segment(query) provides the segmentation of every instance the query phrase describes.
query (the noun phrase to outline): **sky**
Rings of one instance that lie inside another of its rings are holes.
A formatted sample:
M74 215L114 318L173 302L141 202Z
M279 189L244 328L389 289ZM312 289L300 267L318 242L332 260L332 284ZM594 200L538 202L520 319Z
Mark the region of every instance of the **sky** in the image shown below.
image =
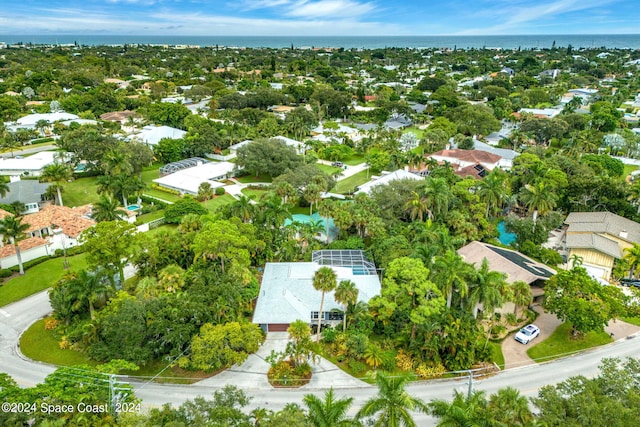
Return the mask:
M640 34L640 8L636 0L383 0L17 0L2 0L5 5L0 10L0 34L15 35L43 35L52 34L107 35L278 36L322 36L461 35L568 34Z

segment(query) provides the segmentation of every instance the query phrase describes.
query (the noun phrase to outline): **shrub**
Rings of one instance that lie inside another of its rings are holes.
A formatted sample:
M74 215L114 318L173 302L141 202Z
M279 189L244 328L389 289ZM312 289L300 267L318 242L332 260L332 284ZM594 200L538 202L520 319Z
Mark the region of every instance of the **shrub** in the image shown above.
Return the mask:
M396 366L401 370L406 371L410 371L413 369L414 363L412 356L406 353L401 348L395 358Z
M424 363L420 363L416 369L416 373L418 377L423 379L430 378L438 377L442 375L447 370L440 364L433 366L428 366Z
M0 278L5 278L10 277L13 273L13 271L9 269L4 269L0 270Z
M186 197L167 207L165 211L165 222L171 224L179 224L181 220L185 215L189 214L204 215L208 212L206 208L190 196L186 196Z
M150 207L156 206L159 208L165 208L169 205L168 204L155 198L144 195L140 196L141 201L146 205L143 208L143 213L147 213L144 210L145 207Z
M327 344L331 344L335 342L337 334L337 331L333 328L327 328L322 331L322 340Z
M366 372L368 369L367 365L361 362L351 359L348 363L349 369L357 375Z
M220 196L225 194L225 191L223 187L217 187L215 190L215 195Z
M44 326L45 330L53 330L58 326L59 322L58 320L52 317L47 317L44 321Z

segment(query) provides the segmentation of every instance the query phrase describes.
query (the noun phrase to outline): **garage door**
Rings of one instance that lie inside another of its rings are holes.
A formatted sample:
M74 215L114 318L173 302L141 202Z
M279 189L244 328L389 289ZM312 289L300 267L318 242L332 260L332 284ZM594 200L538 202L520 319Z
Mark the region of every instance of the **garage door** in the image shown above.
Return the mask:
M602 279L606 278L606 269L588 265L583 265L589 275L594 278L598 279Z
M267 331L270 332L286 332L289 326L289 324L268 324Z

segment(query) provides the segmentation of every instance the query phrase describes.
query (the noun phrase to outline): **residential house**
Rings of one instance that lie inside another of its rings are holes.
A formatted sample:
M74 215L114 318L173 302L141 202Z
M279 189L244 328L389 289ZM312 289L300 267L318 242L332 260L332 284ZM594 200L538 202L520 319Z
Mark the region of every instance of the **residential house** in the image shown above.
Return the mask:
M45 167L54 163L56 159L57 152L51 151L43 151L24 158L0 158L0 175L9 176L23 176L37 177L41 175Z
M145 126L141 131L130 136L129 138L141 141L150 146L154 146L158 144L160 140L167 138L172 139L181 139L186 135L186 131L167 126L159 126L151 125L149 126Z
M153 180L154 182L163 187L173 190L178 191L183 194L197 195L199 186L204 182L209 183L213 189L225 185L219 181L233 175L236 165L229 162L207 162L201 159L195 166L182 169Z
M523 281L530 285L534 299L538 303L540 302L544 293L544 282L557 273L555 270L543 264L532 259L517 251L504 248L477 241L474 241L464 246L457 251L460 256L468 263L472 264L479 269L486 258L490 270L505 273L507 283L511 284L517 281ZM506 313L514 311L514 304L509 302L505 304L501 307L500 311Z
M371 180L359 186L356 192L356 194L362 193L371 194L372 189L382 185L388 185L390 182L400 180L414 180L419 181L425 178L421 176L403 169L399 169L392 172L383 171L381 176L372 176Z
M564 245L568 253L568 262L572 263L576 256L580 258L582 266L594 277L606 280L610 279L615 260L623 258L625 249L633 247L633 243L640 243L640 224L610 212L571 212L565 220L566 232L565 230Z
M138 115L134 111L128 110L118 111L108 112L100 115L100 119L104 121L117 122L123 125L128 121L131 116L134 120L138 118Z
M500 166L501 156L481 150L445 149L426 156L429 159L436 160L439 164L448 163L453 167L455 173L463 178L469 176L479 179L484 177L490 171Z
M316 325L320 317L323 325L336 325L342 321L344 307L336 302L333 291L325 294L322 314L319 311L322 294L313 287L313 277L316 271L324 266L332 267L337 276L337 283L343 280L351 280L358 288L358 302L367 302L375 296L380 294L381 285L375 264L367 258L361 250L323 250L312 252L312 262L266 263L252 321L257 324L266 332L285 332L290 324L298 319Z
M23 214L28 214L37 212L43 207L50 203L44 199L44 195L51 184L49 183L41 183L35 180L23 180L17 179L7 184L9 188L9 190L5 196L0 199L0 204L10 205L16 202L20 202L24 204L24 210Z
M412 125L413 123L411 119L403 114L397 113L397 112L392 114L388 120L383 124L384 127L391 130L399 130Z

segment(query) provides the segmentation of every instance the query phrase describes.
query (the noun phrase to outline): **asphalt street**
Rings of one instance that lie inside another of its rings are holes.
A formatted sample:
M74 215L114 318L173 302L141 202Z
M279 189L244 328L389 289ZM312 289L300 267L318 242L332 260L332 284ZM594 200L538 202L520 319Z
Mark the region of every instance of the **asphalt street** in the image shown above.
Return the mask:
M534 397L541 386L556 383L577 375L594 376L601 361L605 357L637 357L640 346L640 336L634 335L610 344L569 357L546 363L509 369L483 379L474 379L472 385L475 390L484 390L489 394L508 386L518 388L526 397ZM4 307L0 308L0 370L9 374L22 386L28 387L43 381L46 376L55 370L53 366L27 360L19 354L18 337L30 324L49 313L51 309L46 291ZM145 407L159 407L166 403L178 405L197 396L210 397L219 386L202 385L198 383L191 385L161 384L150 382L130 381L134 387L136 395L143 400ZM262 407L277 410L292 402L300 403L304 395L310 393L321 395L327 388L306 386L299 389L245 388L230 376L229 383L239 386L252 398L249 408ZM427 401L434 399L451 399L454 390L467 391L468 383L466 378L416 382L407 387L410 393ZM354 397L352 413L377 392L374 386L335 388L336 395ZM416 420L420 426L434 425L435 421L426 415L416 414Z

